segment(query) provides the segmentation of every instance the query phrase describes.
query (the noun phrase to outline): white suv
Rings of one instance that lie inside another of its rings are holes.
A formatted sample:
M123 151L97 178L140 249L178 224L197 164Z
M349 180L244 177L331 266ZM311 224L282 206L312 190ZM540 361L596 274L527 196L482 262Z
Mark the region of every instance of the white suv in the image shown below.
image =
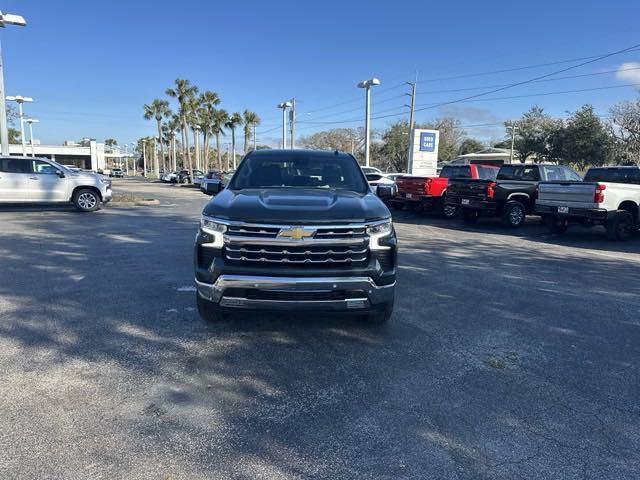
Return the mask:
M0 204L11 203L73 203L78 210L87 212L99 209L101 204L109 202L112 198L111 180L101 175L87 172L75 172L51 160L44 158L9 156L1 156L0 161Z

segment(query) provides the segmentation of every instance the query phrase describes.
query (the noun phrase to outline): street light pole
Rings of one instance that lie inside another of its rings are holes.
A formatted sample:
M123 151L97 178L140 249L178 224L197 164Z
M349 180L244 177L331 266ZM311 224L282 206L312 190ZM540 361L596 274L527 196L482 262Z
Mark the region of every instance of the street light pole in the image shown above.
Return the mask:
M30 138L31 152L31 156L35 158L34 147L34 141L32 125L34 123L39 123L39 120L33 118L29 118L25 120L29 125Z
M2 54L1 45L0 46L0 134L1 154L9 156L10 152L9 148L8 127L6 113L6 109L4 83L4 78ZM26 22L22 16L10 14L3 14L0 10L0 27L4 28L8 24L20 26L25 26Z
M294 97L291 101L290 120L290 148L293 149L295 148L295 133L296 111L296 102Z
M371 86L375 86L380 85L380 80L374 77L374 78L360 82L357 85L358 88L365 88L365 165L369 167L370 161L370 92Z
M512 121L510 126L507 128L510 128L511 132L511 145L510 158L510 162L512 165L514 158L514 152L515 136L515 132L517 127L515 126L515 122Z
M407 82L407 84L411 86L411 94L405 94L411 96L410 110L409 125L408 150L408 154L407 173L411 174L413 168L412 155L412 146L414 137L413 133L414 125L414 116L416 93L416 88L417 82Z
M21 140L22 146L23 156L26 156L26 141L24 131L23 103L30 103L34 100L30 97L24 97L19 95L17 96L7 96L6 100L10 101L14 101L18 103L19 109L19 116L21 135Z
M277 107L282 109L282 143L281 147L282 149L286 149L286 109L292 106L291 102L286 101L288 102L283 102L278 104ZM255 150L255 145L254 148Z

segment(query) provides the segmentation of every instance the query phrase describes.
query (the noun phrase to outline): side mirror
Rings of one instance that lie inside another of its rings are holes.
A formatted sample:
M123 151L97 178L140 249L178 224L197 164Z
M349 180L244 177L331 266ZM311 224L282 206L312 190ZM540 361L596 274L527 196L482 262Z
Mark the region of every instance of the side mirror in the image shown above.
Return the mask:
M64 178L65 176L64 172L60 170L56 170L56 175L60 178Z

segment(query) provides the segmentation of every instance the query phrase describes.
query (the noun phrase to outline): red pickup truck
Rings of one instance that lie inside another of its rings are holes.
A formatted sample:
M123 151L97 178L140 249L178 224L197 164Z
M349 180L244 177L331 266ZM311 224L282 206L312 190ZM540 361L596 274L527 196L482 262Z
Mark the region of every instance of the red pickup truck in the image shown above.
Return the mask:
M461 178L495 180L499 168L497 166L476 164L468 165L451 165L443 167L439 177L409 176L401 176L396 179L397 194L390 202L393 207L399 209L409 205L414 211L431 210L438 210L443 217L452 219L457 213L458 208L454 205L446 205L443 201L450 178Z

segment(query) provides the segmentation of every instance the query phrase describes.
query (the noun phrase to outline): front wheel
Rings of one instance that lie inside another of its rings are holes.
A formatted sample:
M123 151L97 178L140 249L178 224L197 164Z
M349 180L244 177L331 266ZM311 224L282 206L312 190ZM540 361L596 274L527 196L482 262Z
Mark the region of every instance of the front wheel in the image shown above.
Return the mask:
M545 223L550 232L556 234L562 234L566 232L569 226L569 222L568 219L555 217L550 215L550 216L545 217Z
M505 205L502 216L502 221L504 225L513 228L520 228L524 223L526 219L526 211L524 206L522 203L515 201L510 201Z
M97 210L100 206L100 198L98 194L93 190L89 189L82 189L77 191L74 195L72 200L74 205L79 211L86 212L91 212Z
M608 220L605 225L607 237L612 240L625 241L631 237L636 229L633 217L630 212L622 210L618 210L615 214L612 219Z
M393 300L384 304L377 306L375 311L368 314L367 319L368 323L374 325L380 325L384 324L389 321L392 316L394 303Z
M480 216L480 212L477 210L473 209L463 208L463 220L465 224L470 225L476 224Z
M216 323L225 320L223 315L215 304L203 298L196 292L197 306L200 317L204 320L211 323Z

